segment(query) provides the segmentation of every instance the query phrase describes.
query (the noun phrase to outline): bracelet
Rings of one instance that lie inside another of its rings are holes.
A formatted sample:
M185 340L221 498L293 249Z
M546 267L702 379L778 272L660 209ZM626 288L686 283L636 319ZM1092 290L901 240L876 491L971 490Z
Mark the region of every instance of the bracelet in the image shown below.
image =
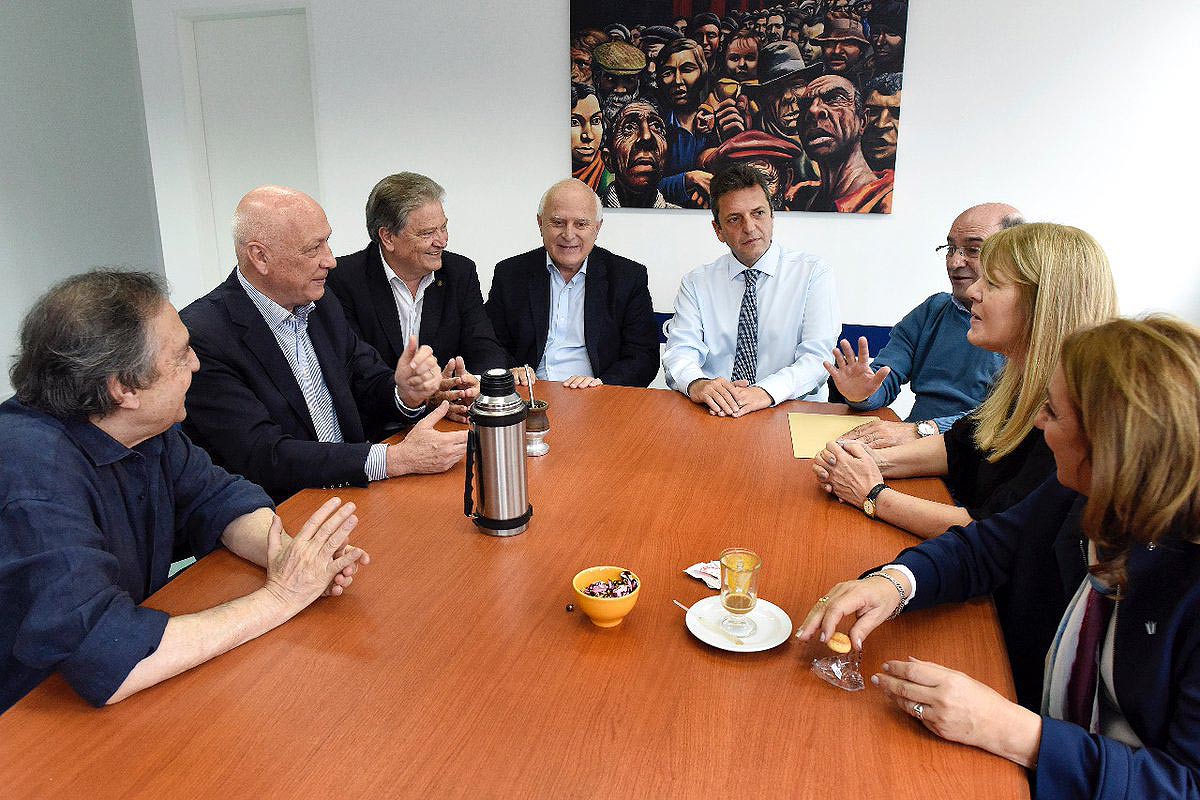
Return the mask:
M889 581L896 589L900 598L899 604L888 618L888 620L894 619L900 615L907 604L908 600L908 596L900 582L885 572L881 571L876 571L866 575L863 579L874 577L881 577Z

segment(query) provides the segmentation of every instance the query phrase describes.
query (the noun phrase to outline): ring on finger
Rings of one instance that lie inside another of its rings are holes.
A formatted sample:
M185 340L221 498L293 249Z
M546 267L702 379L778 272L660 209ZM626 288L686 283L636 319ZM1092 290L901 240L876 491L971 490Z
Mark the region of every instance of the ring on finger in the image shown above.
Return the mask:
M912 708L912 714L918 718L919 720L923 720L924 707L922 703L915 703Z
M830 600L830 597L827 595L820 598L815 602L819 605L827 604Z

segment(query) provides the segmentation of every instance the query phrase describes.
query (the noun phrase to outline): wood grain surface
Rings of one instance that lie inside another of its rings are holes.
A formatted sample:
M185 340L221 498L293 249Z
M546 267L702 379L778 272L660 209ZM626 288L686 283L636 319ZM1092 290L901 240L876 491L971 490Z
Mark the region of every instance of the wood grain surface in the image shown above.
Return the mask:
M693 639L672 599L690 604L714 593L681 571L734 545L751 547L764 558L759 592L799 622L818 596L835 583L886 561L916 539L823 495L807 462L791 457L786 411L847 412L844 406L792 402L736 420L713 417L674 392L606 387L574 391L541 383L536 391L550 401L549 455L529 461L530 496L536 510L527 533L506 540L482 535L463 514L463 466L442 475L406 477L340 493L357 504L362 521L352 539L373 557L344 597L322 599L285 625L209 663L104 710L91 709L55 675L0 718L0 795L18 797L324 798L328 797L699 798L1027 798L1024 772L994 755L942 741L894 707L873 686L852 695L823 683L807 667L828 650L793 639L764 653L734 655ZM914 613L882 626L865 644L864 676L888 659L913 655L957 668L1014 697L992 604L984 601ZM174 614L202 609L251 591L263 581L262 571L222 550L202 560L146 602ZM619 627L604 630L564 607L573 599L569 580L579 569L600 563L629 567L644 581L637 606ZM306 490L283 505L279 512L291 531L331 493ZM904 491L946 501L940 480L897 481Z

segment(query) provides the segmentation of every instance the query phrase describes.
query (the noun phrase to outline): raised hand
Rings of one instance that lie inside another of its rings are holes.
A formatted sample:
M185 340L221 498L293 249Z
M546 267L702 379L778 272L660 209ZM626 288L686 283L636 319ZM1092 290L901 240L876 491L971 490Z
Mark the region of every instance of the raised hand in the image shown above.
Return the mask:
M402 442L388 446L386 461L388 478L415 473L426 474L444 472L460 461L466 453L467 431L463 430L448 432L438 431L434 425L446 416L450 407L449 402L443 401L410 430Z
M394 377L398 393L402 402L409 408L418 408L438 391L441 381L441 374L431 348L427 345L418 346L417 336L410 336L404 352L399 358Z
M886 365L876 372L871 368L868 342L866 337L859 337L857 355L847 340L842 338L839 347L833 350L833 362L823 362L824 366L843 397L852 402L862 402L871 396L882 384L891 371Z

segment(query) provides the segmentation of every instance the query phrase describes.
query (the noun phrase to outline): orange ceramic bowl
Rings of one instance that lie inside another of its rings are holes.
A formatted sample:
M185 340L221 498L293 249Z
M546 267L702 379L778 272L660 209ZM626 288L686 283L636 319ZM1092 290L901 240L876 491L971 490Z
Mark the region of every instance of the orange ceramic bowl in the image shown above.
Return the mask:
M599 598L584 594L583 589L592 583L601 580L616 580L625 568L614 566L596 566L582 570L573 577L572 584L576 597L576 603L595 625L606 628L613 627L620 624L624 618L635 606L641 587L641 580L634 574L639 586L630 594L617 598Z

